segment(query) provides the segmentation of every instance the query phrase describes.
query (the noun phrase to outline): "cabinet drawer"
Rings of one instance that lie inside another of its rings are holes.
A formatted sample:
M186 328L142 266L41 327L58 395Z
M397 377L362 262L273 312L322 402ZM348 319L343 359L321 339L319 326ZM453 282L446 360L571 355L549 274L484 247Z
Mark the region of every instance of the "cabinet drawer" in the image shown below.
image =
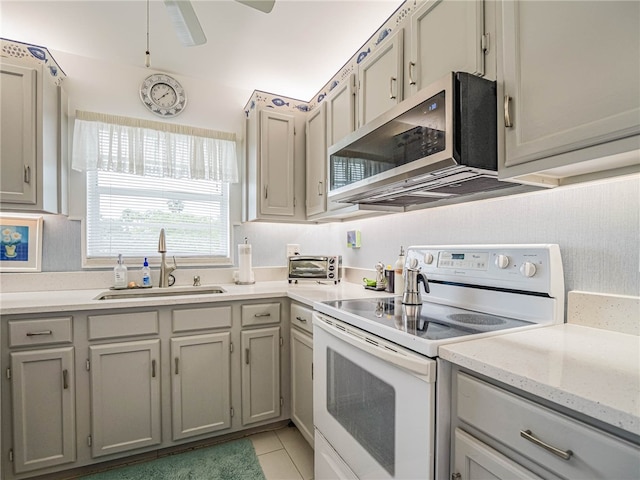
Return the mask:
M143 312L99 315L92 315L88 317L88 335L90 340L133 336L142 335L151 335L159 333L158 311Z
M528 400L462 373L457 373L457 415L461 420L485 433L501 443L558 475L568 478L635 478L640 470L640 449L625 441ZM541 441L558 449L558 453L552 453L533 440L524 438L527 432ZM561 452L570 452L570 456L567 460L560 457Z
M223 307L216 307L189 309L177 309L172 311L172 328L173 332L181 332L219 328L230 328L232 320L231 306L225 306Z
M280 303L269 303L266 304L242 305L241 309L242 315L242 326L246 326L280 323Z
M307 332L312 334L312 309L303 306L298 304L291 304L291 325L298 327Z
M72 342L72 317L41 319L21 321L8 321L9 333L9 346L12 347L61 343L68 343Z

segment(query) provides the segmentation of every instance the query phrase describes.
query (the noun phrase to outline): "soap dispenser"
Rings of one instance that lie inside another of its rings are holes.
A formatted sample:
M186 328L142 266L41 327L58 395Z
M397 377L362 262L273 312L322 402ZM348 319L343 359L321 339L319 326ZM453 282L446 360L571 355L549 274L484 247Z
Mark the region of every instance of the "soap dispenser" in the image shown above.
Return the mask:
M114 269L114 287L120 289L127 288L128 283L127 280L127 268L123 260L122 254L119 254L118 258L118 262Z
M152 287L150 270L147 257L145 257L142 269L142 286L145 287Z

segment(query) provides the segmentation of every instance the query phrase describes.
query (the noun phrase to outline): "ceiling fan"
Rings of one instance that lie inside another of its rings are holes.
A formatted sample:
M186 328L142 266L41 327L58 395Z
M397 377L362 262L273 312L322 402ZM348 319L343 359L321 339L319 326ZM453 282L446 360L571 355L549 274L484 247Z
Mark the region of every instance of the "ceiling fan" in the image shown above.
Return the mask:
M206 37L194 10L190 0L163 0L179 39L184 46L196 46L206 43ZM268 14L273 8L275 0L234 0L240 3Z

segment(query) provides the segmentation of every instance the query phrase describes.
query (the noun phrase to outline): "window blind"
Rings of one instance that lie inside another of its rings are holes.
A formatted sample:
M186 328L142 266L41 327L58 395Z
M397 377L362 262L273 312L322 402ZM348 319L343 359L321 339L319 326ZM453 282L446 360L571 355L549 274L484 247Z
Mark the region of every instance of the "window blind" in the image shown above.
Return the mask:
M137 175L97 171L90 171L87 177L86 257L115 257L120 253L129 257L152 257L157 255L159 233L161 228L165 228L168 253L173 256L229 258L229 212L228 187L226 183L201 180L181 179L141 179Z

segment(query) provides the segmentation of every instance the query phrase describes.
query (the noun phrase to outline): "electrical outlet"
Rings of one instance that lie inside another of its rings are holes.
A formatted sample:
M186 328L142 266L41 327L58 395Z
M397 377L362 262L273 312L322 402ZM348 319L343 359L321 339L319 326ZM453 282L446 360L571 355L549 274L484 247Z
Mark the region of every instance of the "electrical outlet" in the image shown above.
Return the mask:
M298 255L300 254L300 245L298 244L287 244L286 249L286 254L287 258L291 256Z

